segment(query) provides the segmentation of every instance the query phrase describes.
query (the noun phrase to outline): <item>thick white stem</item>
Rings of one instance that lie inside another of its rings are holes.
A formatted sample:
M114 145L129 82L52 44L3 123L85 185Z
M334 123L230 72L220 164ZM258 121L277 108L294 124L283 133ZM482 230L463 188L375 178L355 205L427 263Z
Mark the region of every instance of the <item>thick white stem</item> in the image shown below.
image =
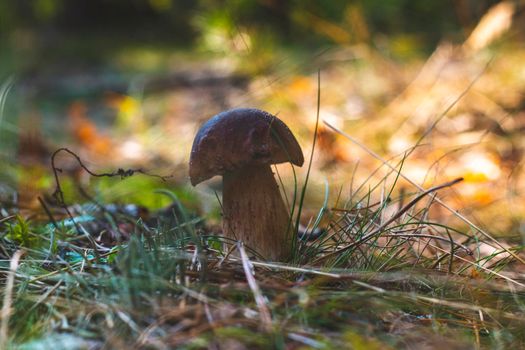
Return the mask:
M287 232L289 224L289 215L281 196L279 189L269 165L255 165L244 167L234 172L229 172L223 175L223 230L226 237L241 240L249 247L253 249L267 259L281 261L289 259L291 255L292 241L292 231Z

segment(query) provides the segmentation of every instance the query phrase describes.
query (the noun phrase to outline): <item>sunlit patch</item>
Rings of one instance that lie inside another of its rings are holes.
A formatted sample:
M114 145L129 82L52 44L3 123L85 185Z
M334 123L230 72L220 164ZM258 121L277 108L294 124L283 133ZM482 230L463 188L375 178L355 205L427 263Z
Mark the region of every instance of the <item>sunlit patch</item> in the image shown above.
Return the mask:
M461 113L456 115L452 118L448 118L446 122L436 124L436 129L445 134L450 133L457 133L466 132L473 128L474 122L474 115L470 113Z
M222 23L207 23L206 19L202 18L198 21L198 25L206 27L201 38L201 45L208 50L219 53L229 53L233 52L238 53L247 53L251 51L252 47L252 38L247 32L236 28L236 34L232 36L232 31L230 27L231 24L226 22Z
M465 43L465 47L475 50L478 50L486 46L506 32L510 27L512 23L512 17L515 11L515 5L511 2L503 2L493 7L482 17L480 22Z
M390 151L394 154L399 154L408 150L411 148L413 143L407 138L402 136L395 136L391 138L388 146Z
M362 117L366 110L366 106L364 100L360 97L356 95L355 96L351 96L346 99L346 103L344 105L344 109L347 114L346 119L350 119L352 120L359 119Z
M144 157L144 150L142 144L141 144L135 140L127 140L121 144L120 150L120 154L125 158L132 160L136 160L143 159Z
M423 165L415 165L409 164L411 165L406 165L402 170L403 174L412 181L418 184L423 184L428 181L431 177L429 174L429 170L427 166Z
M127 127L131 125L136 129L142 124L140 119L142 111L141 103L135 98L131 96L125 95L115 94L111 94L107 100L107 104L111 107L117 109L117 122L119 127Z
M135 113L136 113L139 108L138 106L138 102L132 97L128 96L124 96L121 100L118 106L119 108L119 112L128 115Z
M292 79L288 85L283 87L287 92L290 96L290 98L294 100L303 98L306 96L310 97L315 90L316 86L313 82L310 77L302 76L297 76Z
M494 199L494 195L487 187L482 187L478 184L470 183L464 183L461 187L460 191L463 197L467 198L475 203L483 205L491 203Z
M340 115L324 110L323 111L321 117L323 121L325 121L331 125L339 129L343 129L343 120Z
M137 128L140 124L140 103L134 98L130 96L123 96L119 100L117 104L118 114L118 120L120 125L124 127L128 126L132 124Z
M246 53L250 51L252 47L252 42L251 38L248 33L240 31L233 37L232 41L232 45L236 52L244 52Z
M501 173L501 171L497 163L488 156L484 154L480 153L470 153L461 157L460 161L463 166L463 176L466 182L484 182L498 179Z
M112 147L112 143L110 139L99 131L95 123L90 120L87 114L87 106L82 102L76 102L70 105L68 114L72 130L73 135L77 141L88 149L96 153L103 154L110 154Z

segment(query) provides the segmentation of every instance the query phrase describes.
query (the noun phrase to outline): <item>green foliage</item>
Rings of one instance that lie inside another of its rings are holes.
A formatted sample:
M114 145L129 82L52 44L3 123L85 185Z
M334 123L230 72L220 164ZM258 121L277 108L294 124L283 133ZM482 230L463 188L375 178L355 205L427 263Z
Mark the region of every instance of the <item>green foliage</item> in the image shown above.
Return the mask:
M426 49L433 47L442 37L461 34L462 24L453 10L455 2L430 0L414 1L409 0L333 1L305 0L278 1L232 0L221 1L215 0L190 1L186 0L141 0L125 3L119 2L95 1L84 4L80 12L73 3L61 0L40 0L32 2L18 1L14 3L0 2L0 33L5 33L7 41L17 48L20 44L12 35L21 31L29 38L45 36L47 31L41 28L56 28L64 30L66 37L79 32L90 33L103 39L106 34L100 28L112 28L111 35L119 35L120 49L126 47L130 40L127 29L133 27L138 37L185 45L198 43L214 50L232 50L231 43L236 36L246 30L255 42L250 45L252 49L263 44L280 43L305 45L338 43L337 35L331 30L340 31L344 37L362 40L361 31L392 36L417 37ZM474 22L495 1L483 0L473 4L467 4L463 9ZM85 17L94 13L100 14L88 21ZM119 47L106 46L109 52Z
M33 2L33 11L36 18L44 21L48 21L58 14L59 10L63 5L61 0L37 0Z
M17 215L15 223L7 223L7 231L6 238L7 238L15 242L21 246L27 248L34 248L39 242L39 240L31 230L29 222L19 215Z
M351 348L357 350L379 350L384 349L388 347L387 345L373 338L369 338L358 333L354 331L346 331L343 336L347 343L347 344L351 345Z
M164 195L158 194L158 189L167 185L157 178L137 174L124 179L112 178L100 178L95 185L97 194L103 202L110 202L131 203L149 208L153 210L163 208L167 206L172 202L170 198ZM184 188L180 187L178 188L173 188L174 194L186 205L190 207L194 204L196 199L194 193Z

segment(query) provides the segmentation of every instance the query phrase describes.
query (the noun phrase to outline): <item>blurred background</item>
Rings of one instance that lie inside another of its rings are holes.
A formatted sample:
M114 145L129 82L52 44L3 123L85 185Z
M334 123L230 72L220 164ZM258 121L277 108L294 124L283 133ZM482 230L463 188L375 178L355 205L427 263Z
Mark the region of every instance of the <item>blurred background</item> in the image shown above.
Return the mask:
M192 189L187 178L187 163L192 140L200 125L214 114L233 107L257 107L278 115L296 133L307 159L311 152L317 109L317 71L321 77L320 125L306 207L314 214L322 204L328 187L328 207L343 207L352 195L359 198L376 189L378 198L388 192L396 177L373 153L398 168L407 179L399 179L394 193L416 193L419 185L425 188L462 176L466 180L445 193L443 199L493 233L517 241L525 240L525 215L523 161L525 118L525 58L523 1L453 0L357 0L353 1L287 0L34 0L0 1L0 201L25 211L39 208L37 197L54 189L49 156L60 146L75 151L92 171L99 172L119 168L142 168L159 175L174 175L167 183L140 176L127 179L93 179L78 167L73 158L62 154L56 161L64 171L64 187L68 200L77 201L80 184L105 202L134 203L156 208L166 205L169 199L152 193L154 188L165 187L172 189L191 210L219 216L214 190L220 190L220 178ZM278 166L288 193L293 193L293 179L289 165ZM436 206L432 214L444 222L454 219L448 211ZM324 124L324 120L349 137L342 136ZM306 169L297 169L300 186Z

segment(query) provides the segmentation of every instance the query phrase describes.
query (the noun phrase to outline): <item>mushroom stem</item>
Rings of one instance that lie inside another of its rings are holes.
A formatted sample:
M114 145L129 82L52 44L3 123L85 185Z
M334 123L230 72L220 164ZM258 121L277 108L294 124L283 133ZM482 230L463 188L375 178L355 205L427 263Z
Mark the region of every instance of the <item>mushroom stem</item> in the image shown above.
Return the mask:
M272 171L269 165L249 165L223 175L223 234L227 237L242 241L265 258L273 260L285 260L290 259L292 243L292 233L287 231L289 224L289 214L283 201Z

